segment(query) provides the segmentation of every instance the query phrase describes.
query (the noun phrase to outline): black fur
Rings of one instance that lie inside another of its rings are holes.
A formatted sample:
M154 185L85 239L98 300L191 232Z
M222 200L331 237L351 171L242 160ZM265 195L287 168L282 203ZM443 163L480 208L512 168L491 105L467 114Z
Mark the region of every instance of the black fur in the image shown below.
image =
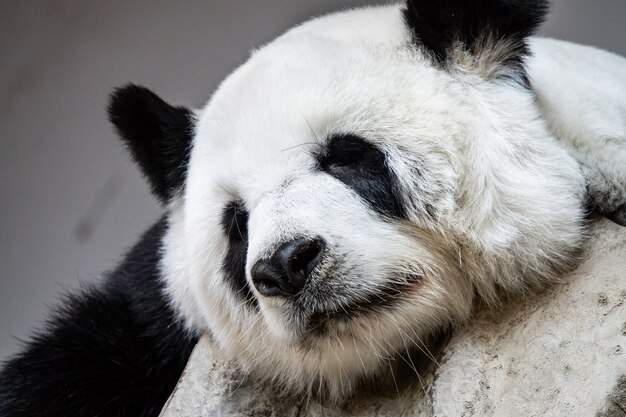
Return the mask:
M134 159L138 164L149 181L153 193L166 203L178 189L183 186L188 162L194 125L193 115L187 108L171 106L149 90L143 87L130 84L117 90L112 94L108 111L110 119L129 149Z
M507 41L511 49L502 64L509 67L515 72L524 73L523 60L528 51L525 39L532 34L544 20L548 11L548 0L407 0L404 16L418 43L427 49L437 62L444 64L451 48L458 44L466 50L475 54L479 53L479 41L488 35L498 40Z
M227 281L237 296L241 298L247 305L257 307L257 302L246 278L245 270L248 244L248 231L247 227L248 219L248 213L242 201L232 201L225 207L221 221L223 231L228 239L228 250L225 258L223 262L223 267Z
M318 166L322 171L326 172L349 186L374 209L381 214L399 218L406 218L407 214L403 202L401 191L398 186L397 178L387 165L385 154L379 148L363 139L354 135L338 135L330 138L328 144L317 154Z
M165 220L161 220L149 230L129 253L119 267L107 276L103 282L67 297L63 305L28 344L22 352L6 363L0 374L0 417L72 417L157 416L180 377L197 337L188 333L177 320L163 292L163 284L159 276L160 241L166 226Z

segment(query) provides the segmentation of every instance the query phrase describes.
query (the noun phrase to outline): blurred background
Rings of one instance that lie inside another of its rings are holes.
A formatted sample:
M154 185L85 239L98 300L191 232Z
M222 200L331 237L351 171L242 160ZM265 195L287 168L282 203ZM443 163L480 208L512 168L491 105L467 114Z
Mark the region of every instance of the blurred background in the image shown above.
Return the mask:
M143 230L159 217L161 210L110 128L105 111L108 95L113 88L130 81L148 86L171 103L200 107L223 78L246 59L250 50L267 42L297 22L328 12L377 2L358 0L204 0L166 1L0 0L0 360L6 359L38 324L45 320L48 309L56 304L60 292L94 280L115 264ZM541 34L596 46L626 55L626 0L557 0Z

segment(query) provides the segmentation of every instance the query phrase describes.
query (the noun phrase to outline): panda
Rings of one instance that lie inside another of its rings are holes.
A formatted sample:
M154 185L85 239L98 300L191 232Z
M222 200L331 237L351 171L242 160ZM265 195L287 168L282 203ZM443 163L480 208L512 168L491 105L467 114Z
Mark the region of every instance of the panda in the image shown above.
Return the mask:
M546 0L409 0L402 4L351 10L318 18L296 27L259 50L227 78L201 111L170 105L142 86L128 85L115 90L110 99L109 118L163 206L164 214L102 281L65 297L42 329L0 372L0 416L157 416L176 383L199 336L207 332L224 355L235 360L244 372L288 395L310 395L337 401L373 381L388 381L392 361L416 350L426 351L431 341L469 319L477 302L496 307L504 297L526 295L558 281L561 272L575 266L590 213L596 211L626 226L626 59L591 48L531 36L548 12Z

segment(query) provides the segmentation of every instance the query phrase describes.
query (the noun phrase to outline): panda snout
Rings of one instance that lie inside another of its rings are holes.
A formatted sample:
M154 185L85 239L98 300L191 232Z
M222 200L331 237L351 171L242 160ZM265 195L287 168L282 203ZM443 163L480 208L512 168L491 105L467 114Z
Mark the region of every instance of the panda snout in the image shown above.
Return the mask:
M269 297L278 296L290 296L299 293L305 285L312 272L323 258L326 246L324 240L320 238L297 238L280 246L270 258L257 261L253 266L251 270L252 283L261 295Z

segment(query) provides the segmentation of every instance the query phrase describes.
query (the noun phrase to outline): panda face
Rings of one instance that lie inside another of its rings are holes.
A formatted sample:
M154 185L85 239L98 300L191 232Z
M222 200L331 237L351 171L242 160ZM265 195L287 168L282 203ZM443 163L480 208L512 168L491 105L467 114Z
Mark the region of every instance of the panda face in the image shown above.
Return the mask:
M198 112L184 191L170 201L170 229L165 240L163 270L174 305L191 328L208 330L228 357L236 358L244 369L296 392L324 392L336 399L350 392L358 382L384 372L390 358L423 344L425 339L436 330L468 319L476 294L487 302L496 303L500 291L522 291L539 285L568 263L580 242L584 183L576 163L558 146L540 119L531 93L514 67L460 55L443 69L423 46L416 46L402 8L393 6L332 15L301 25L252 55L249 61L227 78L206 106Z

